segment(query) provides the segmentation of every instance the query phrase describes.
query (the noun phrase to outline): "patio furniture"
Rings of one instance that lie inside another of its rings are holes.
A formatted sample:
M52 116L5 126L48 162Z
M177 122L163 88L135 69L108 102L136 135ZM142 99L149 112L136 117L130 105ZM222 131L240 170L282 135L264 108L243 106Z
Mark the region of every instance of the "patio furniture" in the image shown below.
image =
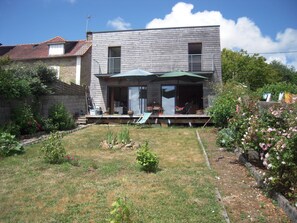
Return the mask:
M140 125L144 125L152 114L151 112L144 112L144 114L135 122L131 124Z
M181 114L189 114L190 110L192 106L192 102L190 103L187 102L184 107L180 107L176 106L176 113Z

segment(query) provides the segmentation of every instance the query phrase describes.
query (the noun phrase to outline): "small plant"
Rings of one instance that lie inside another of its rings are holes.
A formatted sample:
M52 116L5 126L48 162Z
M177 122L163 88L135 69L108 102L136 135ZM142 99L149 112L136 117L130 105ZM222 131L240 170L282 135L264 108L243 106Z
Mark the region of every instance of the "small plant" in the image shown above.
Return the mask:
M127 199L128 198L118 198L112 205L112 207L110 213L110 219L108 219L108 222L113 223L130 223L132 222L131 217L130 205L128 204Z
M125 128L122 128L118 135L118 142L121 143L126 144L130 143L130 136L128 127L123 127Z
M217 144L220 146L227 148L228 150L232 150L234 146L234 144L235 138L233 130L229 128L224 128L218 132L217 139Z
M114 144L115 145L117 141L117 136L110 130L108 130L107 135L107 140L108 146L109 148L113 148Z
M159 160L156 154L155 154L150 151L149 152L148 142L144 142L146 143L140 147L137 151L137 157L136 159L138 164L140 164L142 169L143 170L147 172L156 172L158 168Z
M10 133L9 133L4 132L0 133L0 156L4 156L2 157L8 156L20 154L24 153L24 149L22 145L15 139L15 136L10 134Z
M44 159L48 162L52 164L56 164L61 163L64 161L65 161L66 151L63 145L62 144L62 135L57 132L53 133L51 133L48 139L48 140L45 141L41 149L41 150L44 154Z
M68 155L66 155L65 158L65 162L67 162L74 166L80 166L79 160L78 157L73 155L74 156Z

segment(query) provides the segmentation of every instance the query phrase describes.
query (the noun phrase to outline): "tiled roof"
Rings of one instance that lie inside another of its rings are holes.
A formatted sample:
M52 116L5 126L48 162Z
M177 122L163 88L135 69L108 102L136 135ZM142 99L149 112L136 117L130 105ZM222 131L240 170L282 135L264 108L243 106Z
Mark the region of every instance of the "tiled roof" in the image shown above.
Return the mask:
M65 43L66 42L65 39L59 36L58 36L54 38L50 40L49 39L46 43L48 44L59 43Z
M61 37L56 37L50 40L37 44L25 44L13 46L0 46L0 56L9 56L13 60L22 60L39 59L43 59L59 57L67 57L80 56L84 55L91 46L91 42L86 40L70 41L66 41ZM49 55L49 45L54 44L59 44L63 43L65 47L65 53L62 55Z

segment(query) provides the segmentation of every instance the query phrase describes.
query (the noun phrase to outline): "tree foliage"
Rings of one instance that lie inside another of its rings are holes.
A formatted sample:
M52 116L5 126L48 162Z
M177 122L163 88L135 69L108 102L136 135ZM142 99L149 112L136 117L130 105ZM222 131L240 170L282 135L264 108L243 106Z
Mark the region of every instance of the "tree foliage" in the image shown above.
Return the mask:
M48 85L56 81L56 75L54 70L48 68L44 63L38 62L33 65L26 64L14 63L6 57L0 57L0 95L10 99L17 98L21 98L29 96L37 96L46 94L51 92Z
M280 82L285 82L297 85L297 73L294 67L289 67L285 65L278 61L272 61L270 64L270 66L280 79L281 79Z
M244 51L235 52L227 49L223 49L222 54L222 78L225 83L231 80L247 85L251 90L255 90L264 86L264 85L277 83L280 82L285 82L296 83L297 79L297 74L294 68L289 68L279 62L275 61L269 64L267 63L265 58L256 54L251 55Z

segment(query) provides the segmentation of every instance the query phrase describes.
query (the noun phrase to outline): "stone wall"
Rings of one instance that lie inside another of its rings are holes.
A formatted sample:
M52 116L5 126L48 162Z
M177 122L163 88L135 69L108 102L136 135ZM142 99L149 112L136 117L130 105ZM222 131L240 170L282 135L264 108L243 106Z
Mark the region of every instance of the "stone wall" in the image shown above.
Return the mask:
M58 66L59 68L59 80L60 80L67 83L75 83L76 81L76 57L63 57L59 58L55 58L43 59L41 61L47 65L48 66ZM29 60L25 61L22 61L22 63L27 63L31 64L37 61L35 60Z
M87 111L86 107L85 96L83 95L46 95L48 96L43 96L40 98L41 104L41 112L42 116L47 117L48 115L48 111L51 106L58 103L63 103L69 112L75 116L81 114L81 113L85 114Z
M87 110L85 92L85 88L81 86L73 84L68 85L68 84L61 82L57 82L53 88L55 93L51 95L40 96L38 102L34 102L33 98L27 98L20 100L9 100L4 98L0 96L0 124L3 124L7 122L11 119L11 114L14 109L21 107L24 103L32 105L39 107L40 113L42 116L47 117L48 115L48 109L53 105L57 103L63 103L68 111L72 114L75 115L83 113L86 114Z

